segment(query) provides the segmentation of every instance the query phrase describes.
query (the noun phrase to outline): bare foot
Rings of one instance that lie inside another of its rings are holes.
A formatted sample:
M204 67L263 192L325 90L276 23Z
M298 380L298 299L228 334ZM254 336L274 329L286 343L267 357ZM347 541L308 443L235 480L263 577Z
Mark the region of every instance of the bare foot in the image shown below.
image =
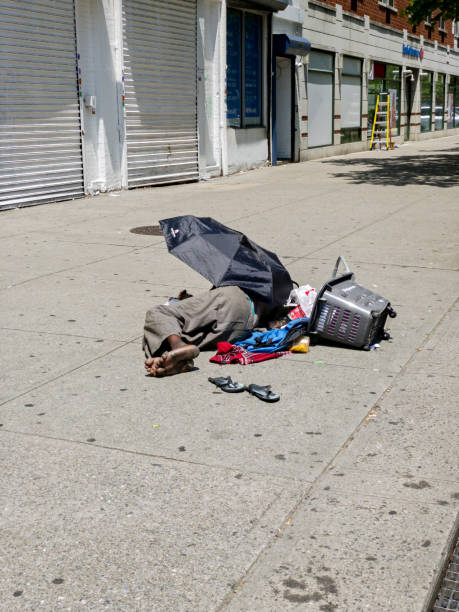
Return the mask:
M162 365L163 361L163 357L153 357L155 358L150 358L145 361L145 369L147 370L148 374L155 376L156 371L158 367Z
M145 366L148 373L155 377L160 377L173 375L190 371L194 367L193 359L199 355L199 349L194 345L182 344L181 346L163 354L161 357L151 358L146 361Z

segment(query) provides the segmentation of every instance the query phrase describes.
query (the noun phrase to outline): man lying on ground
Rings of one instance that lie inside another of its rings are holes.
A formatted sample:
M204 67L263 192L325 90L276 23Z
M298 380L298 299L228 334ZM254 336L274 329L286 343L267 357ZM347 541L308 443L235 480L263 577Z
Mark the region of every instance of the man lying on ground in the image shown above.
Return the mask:
M187 372L193 368L193 360L199 355L200 349L215 349L218 341L232 342L246 335L256 327L260 326L262 320L270 309L262 303L255 303L241 288L234 286L226 286L213 289L205 293L165 305L156 306L147 311L144 330L143 347L146 357L145 368L151 376L160 377Z

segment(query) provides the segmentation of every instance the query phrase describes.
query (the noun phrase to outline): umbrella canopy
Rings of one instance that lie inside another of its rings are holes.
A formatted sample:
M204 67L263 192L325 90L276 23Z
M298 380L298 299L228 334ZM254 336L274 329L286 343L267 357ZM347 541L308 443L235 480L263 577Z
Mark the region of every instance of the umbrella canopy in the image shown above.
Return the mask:
M275 254L261 247L240 232L230 228L209 217L196 217L189 214L159 221L169 252L206 278L216 287L232 285L238 286L256 299L266 302L274 307L285 303L293 287L290 275Z

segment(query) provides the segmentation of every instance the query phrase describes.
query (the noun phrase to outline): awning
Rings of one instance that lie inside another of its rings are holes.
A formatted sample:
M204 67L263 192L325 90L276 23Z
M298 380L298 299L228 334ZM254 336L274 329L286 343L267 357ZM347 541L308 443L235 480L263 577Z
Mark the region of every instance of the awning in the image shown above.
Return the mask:
M273 50L275 55L298 55L303 56L309 53L311 45L308 39L286 34L275 34L273 37Z
M227 3L229 7L240 8L246 8L256 10L261 10L273 12L286 9L289 5L289 0L231 0Z

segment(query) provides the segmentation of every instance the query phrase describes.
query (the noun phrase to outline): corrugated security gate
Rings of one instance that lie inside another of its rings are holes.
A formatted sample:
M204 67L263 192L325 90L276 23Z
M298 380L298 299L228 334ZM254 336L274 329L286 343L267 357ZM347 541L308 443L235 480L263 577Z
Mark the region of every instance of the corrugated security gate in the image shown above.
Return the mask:
M123 0L125 114L128 170L128 188L132 187L195 180L199 177L198 162L196 60L196 0Z
M79 100L78 96L75 21L73 0L0 0L0 208L8 208L73 198L84 195Z

